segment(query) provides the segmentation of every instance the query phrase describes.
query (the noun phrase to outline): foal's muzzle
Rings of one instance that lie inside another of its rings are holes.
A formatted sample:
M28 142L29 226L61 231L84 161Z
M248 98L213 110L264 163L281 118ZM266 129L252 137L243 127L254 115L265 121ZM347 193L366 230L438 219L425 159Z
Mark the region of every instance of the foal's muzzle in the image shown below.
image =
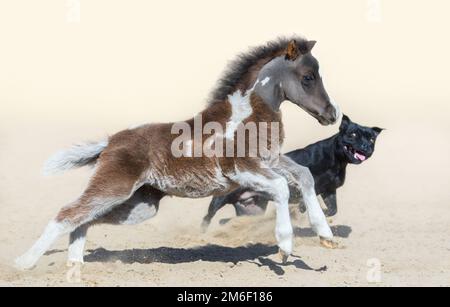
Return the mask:
M330 125L335 124L340 116L340 111L338 107L330 103L329 104L324 113L320 115L319 120L319 122L323 125Z

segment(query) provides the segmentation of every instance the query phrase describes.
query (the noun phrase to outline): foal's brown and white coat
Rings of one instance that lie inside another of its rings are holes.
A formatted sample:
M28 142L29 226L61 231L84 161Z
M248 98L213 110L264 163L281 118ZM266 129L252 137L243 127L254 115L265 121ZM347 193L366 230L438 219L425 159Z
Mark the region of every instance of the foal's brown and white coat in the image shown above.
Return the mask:
M106 141L76 147L56 155L47 165L47 170L64 169L96 163L95 172L83 194L75 201L64 207L48 225L43 234L28 252L16 260L17 266L24 269L32 268L58 237L70 232L69 261L83 263L83 251L87 230L91 225L99 223L126 224L136 224L154 216L157 212L160 199L166 195L195 198L227 193L242 185L271 195L276 205L276 238L281 251L285 258L292 252L292 228L288 209L289 185L298 188L304 195L312 227L321 237L329 239L333 236L317 200L314 190L314 182L309 170L280 155L279 149L283 141L283 132L270 129L272 123L278 123L282 128L280 106L283 101L288 100L298 105L325 125L336 122L338 115L337 107L331 103L323 86L317 61L310 52L315 43L299 38L290 40L281 39L254 49L234 63L221 81L208 106L200 115L202 128L211 122L219 123L225 133L221 134L213 130L199 142L192 136L183 150L190 153L177 158L173 153L173 145L177 138L172 132L177 123L165 124L150 124L117 133ZM207 143L211 136L226 143L236 138L238 126L252 122L269 124L267 132L270 139L276 134L277 144L269 144L271 155L263 157L259 152L256 156L193 156L196 146L212 148L214 142ZM190 127L193 132L196 120L192 119L178 124Z

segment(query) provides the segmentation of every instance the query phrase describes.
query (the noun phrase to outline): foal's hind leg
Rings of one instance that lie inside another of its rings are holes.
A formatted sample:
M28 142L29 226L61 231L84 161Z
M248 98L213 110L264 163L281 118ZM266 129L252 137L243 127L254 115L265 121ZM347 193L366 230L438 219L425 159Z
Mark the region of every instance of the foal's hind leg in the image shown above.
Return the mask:
M87 232L90 225L89 223L80 226L70 233L68 253L68 263L67 261L68 266L72 266L77 263L83 263L84 251L86 240Z
M117 167L110 168L100 165L82 196L74 202L65 207L60 211L55 219L50 222L37 242L32 246L30 250L16 260L17 267L24 269L30 269L35 266L40 257L44 254L59 237L69 233L81 226L88 223L109 212L116 206L122 204L133 195L134 192L143 184L139 182L139 174L124 173L123 168Z
M75 263L83 263L85 242L88 228L95 224L131 225L138 224L155 216L159 208L159 202L164 195L150 186L145 185L136 191L130 199L129 199L123 204L116 207L110 212L98 219L88 224L83 225L79 227L70 234L70 238L68 258L68 263L70 267Z

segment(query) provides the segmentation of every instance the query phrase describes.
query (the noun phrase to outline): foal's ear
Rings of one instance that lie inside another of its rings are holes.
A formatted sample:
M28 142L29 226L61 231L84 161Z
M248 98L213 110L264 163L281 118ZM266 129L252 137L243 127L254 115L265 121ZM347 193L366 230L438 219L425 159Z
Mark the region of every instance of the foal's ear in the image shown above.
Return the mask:
M342 119L341 124L339 130L342 131L348 130L347 129L348 127L351 122L350 118L346 115L344 113Z
M301 54L306 54L311 52L317 42L318 41L308 41L303 45L302 46L300 50Z
M286 51L286 59L289 60L293 61L297 59L300 54L296 40L291 40L288 44Z

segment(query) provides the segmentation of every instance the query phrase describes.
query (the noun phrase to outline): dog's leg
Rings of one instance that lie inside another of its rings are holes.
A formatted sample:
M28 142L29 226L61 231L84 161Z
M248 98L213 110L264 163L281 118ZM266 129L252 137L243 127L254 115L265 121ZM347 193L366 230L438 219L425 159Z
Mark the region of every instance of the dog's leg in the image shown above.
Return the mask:
M275 234L283 261L285 263L288 257L292 252L292 241L293 231L291 223L288 203L289 199L289 189L287 181L284 177L269 169L253 169L250 171L239 171L234 175L229 177L238 184L244 187L250 188L257 192L268 193L272 198L276 205L276 225Z
M138 181L139 175L133 176L126 173L121 173L122 168L107 168L100 165L90 182L88 187L79 199L60 210L56 218L49 223L44 232L34 245L22 256L16 260L16 267L23 269L30 269L35 266L40 257L44 254L59 237L69 233L81 226L88 223L109 212L116 206L122 204L133 195L134 192L142 185Z
M212 219L219 210L227 204L228 195L224 195L226 196L222 196L214 197L211 202L209 206L207 215L203 218L202 224L201 227L203 232L207 232L206 231L210 224Z
M315 192L314 187L314 180L312 175L308 168L302 166L296 163L286 156L281 156L279 162L279 164L276 171L283 175L288 179L289 183L294 185L301 191L303 200L307 209L310 223L312 228L319 236L321 240L321 244L328 248L332 248L336 247L333 241L333 234L328 224Z
M336 215L338 210L337 208L337 204L336 191L333 191L333 192L321 194L322 197L327 209L325 213L327 217L331 217Z

